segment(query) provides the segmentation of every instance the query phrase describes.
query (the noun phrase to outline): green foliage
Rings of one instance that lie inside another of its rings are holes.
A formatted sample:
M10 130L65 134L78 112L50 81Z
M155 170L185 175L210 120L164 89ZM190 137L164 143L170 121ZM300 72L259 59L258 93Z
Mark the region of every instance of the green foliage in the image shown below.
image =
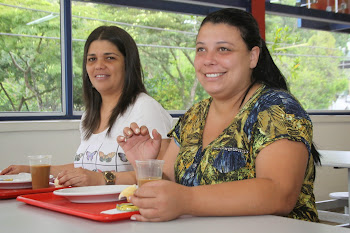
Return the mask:
M92 30L101 25L116 25L123 28L132 35L138 45L145 77L145 84L149 94L161 103L166 109L173 110L186 109L208 96L196 79L193 66L195 39L202 17L132 8L72 1L73 69L73 88L74 110L84 111L82 88L82 80L83 48L85 40ZM59 0L0 0L0 3L28 8L26 9L0 5L0 45L0 111L62 111L61 94L62 86L60 28L60 21L58 17L40 23L28 25L26 24L51 14L45 12L52 12L59 15ZM327 109L340 93L348 92L349 82L347 78L349 74L337 67L344 57L342 50L350 39L349 34L339 34L302 29L298 28L296 20L289 17L266 16L266 40L271 53L276 63L286 77L291 91L307 109ZM281 0L282 4L294 5L295 0ZM14 35L4 35L6 33Z
M272 23L267 27L269 31L274 31L274 33L270 33L266 35L273 43L269 44L269 48L276 63L286 78L289 85L290 90L302 104L305 109L314 110L328 110L339 94L349 89L348 73L338 67L341 62L344 58L344 55L339 47L339 40L335 36L342 38L343 43L342 46L346 45L344 36L328 32L302 29L297 28L296 19L283 17L269 16L267 21ZM283 21L284 28L278 27Z

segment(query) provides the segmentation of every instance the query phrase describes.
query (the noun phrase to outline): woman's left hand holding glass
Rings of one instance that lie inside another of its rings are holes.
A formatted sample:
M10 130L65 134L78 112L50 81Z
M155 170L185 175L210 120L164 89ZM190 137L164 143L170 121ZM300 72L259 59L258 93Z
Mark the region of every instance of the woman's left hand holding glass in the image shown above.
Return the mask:
M164 180L155 181L149 182L145 184L138 188L130 200L134 205L139 207L140 214L134 215L130 218L132 220L147 222L152 222L167 221L175 219L181 215L190 214L190 203L192 198L191 195L190 188L170 181Z

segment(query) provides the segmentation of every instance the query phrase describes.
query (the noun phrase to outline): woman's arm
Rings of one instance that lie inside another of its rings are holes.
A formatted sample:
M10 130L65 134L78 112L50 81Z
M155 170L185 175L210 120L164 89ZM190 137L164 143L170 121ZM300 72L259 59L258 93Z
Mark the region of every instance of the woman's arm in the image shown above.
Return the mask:
M162 147L159 154L158 159L160 160L164 160L163 173L163 179L169 180L171 181L175 181L174 167L177 156L179 152L179 148L176 144L174 140L175 139L169 139L166 141L164 140L164 145L162 141ZM162 148L166 148L163 151Z
M2 171L1 174L2 175L17 174L23 172L30 173L30 166L28 165L12 165ZM72 162L71 164L59 165L51 165L50 172L50 174L54 176L55 178L61 171L66 170L72 169L74 168L74 164Z
M300 192L303 181L308 160L308 152L304 143L291 141L283 139L273 143L262 150L259 154L256 161L256 178L239 181L235 181L212 185L205 185L193 187L188 187L171 182L162 181L158 182L150 182L144 185L134 193L136 195L131 198L131 202L140 208L141 215L134 215L133 219L140 221L166 221L188 214L198 216L230 216L271 214L278 215L286 215L292 211L295 205Z
M286 139L282 139L273 143L265 148L258 154L256 162L256 178L219 184L210 186L198 186L193 188L189 191L191 198L187 212L194 215L201 216L213 215L218 216L253 215L271 214L278 215L288 215L293 209L300 193L308 161L308 152L306 147L303 143L290 141Z
M50 172L50 174L54 176L55 177L57 177L60 172L64 170L69 170L74 168L74 164L72 163L68 164L62 165L51 165Z

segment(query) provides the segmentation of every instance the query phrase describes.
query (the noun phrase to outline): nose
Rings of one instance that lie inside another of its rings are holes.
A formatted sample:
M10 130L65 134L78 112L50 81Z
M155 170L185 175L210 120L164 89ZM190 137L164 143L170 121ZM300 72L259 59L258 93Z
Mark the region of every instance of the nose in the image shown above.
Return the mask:
M208 66L217 64L217 59L215 51L209 51L205 54L204 61L204 65Z
M103 59L98 59L96 62L95 69L97 70L104 69L106 67L104 62Z

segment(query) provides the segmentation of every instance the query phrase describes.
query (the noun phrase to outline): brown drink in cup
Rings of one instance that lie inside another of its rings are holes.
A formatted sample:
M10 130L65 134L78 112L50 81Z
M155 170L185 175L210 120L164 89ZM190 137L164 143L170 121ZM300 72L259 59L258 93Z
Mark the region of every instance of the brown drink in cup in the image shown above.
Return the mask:
M137 183L138 181L138 187L139 187L148 182L157 180L161 180L163 178L159 177L148 177L150 178L138 179Z
M136 162L138 187L140 187L144 184L151 181L160 180L162 179L162 170L164 162L163 160L158 160L152 159L154 160L137 160Z
M35 156L28 156L30 164L30 168L32 180L32 189L48 188L49 186L49 181L51 162L51 155L37 155Z

